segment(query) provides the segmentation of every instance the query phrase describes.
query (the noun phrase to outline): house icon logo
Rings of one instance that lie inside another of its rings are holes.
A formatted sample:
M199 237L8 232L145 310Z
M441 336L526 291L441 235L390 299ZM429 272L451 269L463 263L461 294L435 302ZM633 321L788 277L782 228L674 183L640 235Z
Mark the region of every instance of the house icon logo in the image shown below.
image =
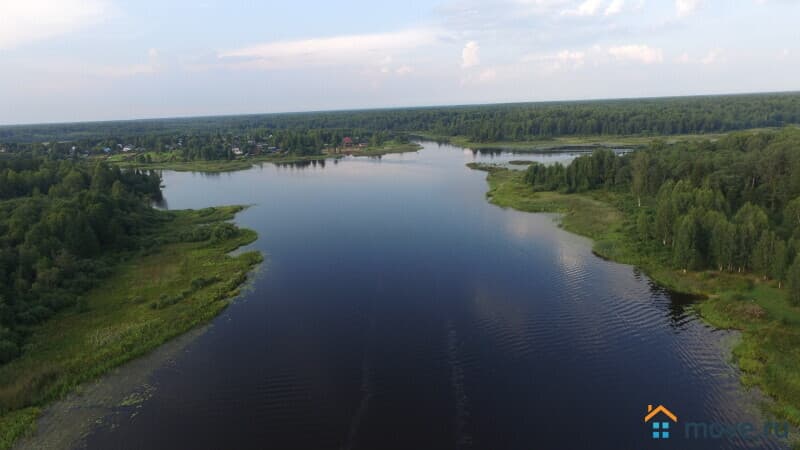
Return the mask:
M662 405L660 405L654 408L653 405L648 405L647 409L647 413L644 419L644 423L651 423L650 428L652 431L652 439L669 439L671 423L677 423L677 416L668 409Z

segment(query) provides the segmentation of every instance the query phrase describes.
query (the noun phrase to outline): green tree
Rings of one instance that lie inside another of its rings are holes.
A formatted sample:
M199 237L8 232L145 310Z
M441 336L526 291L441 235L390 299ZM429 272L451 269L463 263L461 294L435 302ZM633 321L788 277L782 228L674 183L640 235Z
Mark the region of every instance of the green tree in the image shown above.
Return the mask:
M649 153L642 151L638 151L633 154L631 161L631 167L632 171L631 176L631 188L633 193L637 199L637 206L641 207L642 204L641 197L646 194L648 185L650 161Z
M661 242L665 246L671 245L676 220L678 215L672 197L673 189L674 185L671 181L667 181L660 189L656 201L656 214L654 226L656 235Z
M800 197L798 197L788 203L784 210L784 223L787 228L791 230L796 230L800 229Z
M788 255L786 243L781 239L777 239L774 248L774 255L770 262L769 275L778 282L778 288L780 289L786 276Z
M737 265L741 268L753 268L753 263L754 249L761 236L762 232L768 228L768 219L766 214L763 209L758 206L748 202L737 211L734 221L737 227Z
M727 270L731 270L736 252L736 227L731 223L722 215L716 215L709 227L710 229L710 242L709 244L711 261L719 271Z
M787 278L788 293L790 302L794 305L800 305L800 256L795 258L794 262L788 271Z
M651 240L652 228L653 228L651 215L647 211L643 210L639 210L637 214L636 221L636 226L637 236L641 242L647 242Z
M765 229L762 233L760 238L753 249L752 260L752 269L766 280L771 271L775 253L775 247L777 239L774 232Z
M673 259L676 266L685 272L689 269L694 267L698 258L696 241L698 232L697 222L693 213L682 216L678 222L675 232L675 241L673 251Z

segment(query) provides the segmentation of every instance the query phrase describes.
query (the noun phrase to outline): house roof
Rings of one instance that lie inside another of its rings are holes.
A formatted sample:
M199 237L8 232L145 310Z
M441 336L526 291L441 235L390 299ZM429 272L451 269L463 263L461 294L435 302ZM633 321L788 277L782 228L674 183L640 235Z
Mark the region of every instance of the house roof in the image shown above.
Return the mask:
M352 143L353 141L351 137L345 137L343 140L344 143Z
M672 413L672 412L662 405L660 405L655 408L654 409L652 405L648 405L648 414L644 418L644 422L648 422L659 413L662 413L672 420L673 422L677 422L678 420L676 415Z

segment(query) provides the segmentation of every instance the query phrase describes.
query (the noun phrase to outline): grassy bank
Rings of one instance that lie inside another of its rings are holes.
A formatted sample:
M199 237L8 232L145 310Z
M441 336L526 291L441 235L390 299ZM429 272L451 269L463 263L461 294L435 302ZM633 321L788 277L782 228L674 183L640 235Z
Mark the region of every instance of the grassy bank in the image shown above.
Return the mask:
M755 276L713 271L687 272L672 269L666 256L656 248L647 248L632 238L634 225L625 211L633 206L631 200L619 194L597 191L585 194L563 194L555 192L534 192L524 181L524 173L489 165L471 164L472 169L488 171L487 180L489 184L488 200L496 205L531 212L562 212L562 227L567 230L594 239L594 252L602 257L641 268L655 282L675 291L704 297L694 306L701 316L715 327L740 330L741 338L733 350L733 359L742 371L742 382L747 386L756 386L775 400L769 407L771 413L800 426L800 309L789 304L785 292L774 283Z
M125 362L142 355L165 342L216 316L238 292L249 271L263 259L258 252L246 252L234 257L228 255L231 251L255 240L256 232L227 226L224 233L208 232L240 211L242 207L220 207L194 211L163 211L163 222L153 229L148 239L161 244L143 252L127 254L114 268L111 275L86 294L77 307L63 312L36 328L21 357L0 368L0 449L10 448L16 439L32 431L39 413L48 403L63 397L81 384L98 377Z
M362 150L358 150L351 152L352 155L357 156L381 156L386 154L397 153L415 152L421 149L422 146L416 143L405 143L391 142L381 147L368 147Z
M125 168L136 168L154 170L163 170L186 171L218 173L245 170L262 163L277 163L282 164L341 157L334 155L323 155L299 156L276 154L241 158L230 160L201 160L187 161L176 159L171 159L162 155L155 158L151 157L152 162L146 163L137 161L134 155L124 155L130 157L123 157L123 155L115 155L107 159L108 162ZM149 155L160 155L154 152Z

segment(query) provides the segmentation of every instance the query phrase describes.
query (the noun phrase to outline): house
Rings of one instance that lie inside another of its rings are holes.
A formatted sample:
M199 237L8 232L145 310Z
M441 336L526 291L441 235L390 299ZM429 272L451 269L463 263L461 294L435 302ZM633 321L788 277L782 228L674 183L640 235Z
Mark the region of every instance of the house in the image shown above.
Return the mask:
M0 147L0 153L6 153L7 151L5 147Z
M111 151L112 151L110 147L105 147L103 150L103 152L107 154L111 153Z
M243 151L238 147L233 147L232 149L232 153L237 156L239 156L243 155Z
M342 142L344 147L352 147L353 145L353 140L352 138L348 136L349 137L344 137L343 141Z
M662 405L653 408L653 405L648 405L647 410L647 414L644 418L644 422L646 423L650 422L652 431L652 439L669 439L670 435L670 422L666 421L661 421L665 418L670 419L671 423L675 423L679 420L676 415ZM660 414L665 417L658 418L656 417Z
M129 152L133 151L133 146L128 145L123 147L122 151L126 153Z

